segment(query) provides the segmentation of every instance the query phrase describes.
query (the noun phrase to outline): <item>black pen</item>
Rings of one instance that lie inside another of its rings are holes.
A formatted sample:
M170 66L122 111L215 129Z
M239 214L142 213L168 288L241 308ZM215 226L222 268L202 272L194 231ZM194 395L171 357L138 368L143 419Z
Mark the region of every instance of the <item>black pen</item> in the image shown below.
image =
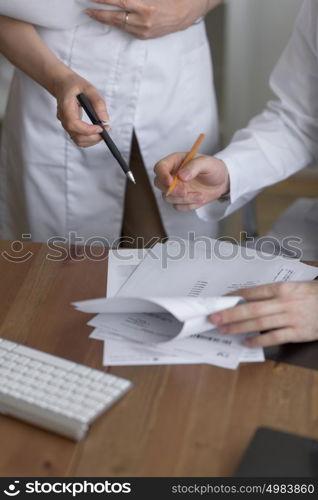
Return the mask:
M102 130L100 134L106 144L114 157L118 162L125 174L129 180L136 184L133 174L117 147L105 129L102 122L97 115L94 109L86 95L81 93L76 96L79 102L83 108L93 124L101 126Z

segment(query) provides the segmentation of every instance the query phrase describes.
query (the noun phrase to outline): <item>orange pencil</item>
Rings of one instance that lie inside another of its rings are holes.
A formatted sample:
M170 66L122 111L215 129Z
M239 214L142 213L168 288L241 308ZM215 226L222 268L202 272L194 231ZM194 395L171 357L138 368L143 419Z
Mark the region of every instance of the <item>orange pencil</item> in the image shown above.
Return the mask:
M196 154L200 145L203 140L205 136L205 134L200 134L197 140L193 146L191 150L186 156L183 161L178 168L176 173L174 177L173 183L169 186L167 193L168 194L175 188L178 182L178 172L192 160Z

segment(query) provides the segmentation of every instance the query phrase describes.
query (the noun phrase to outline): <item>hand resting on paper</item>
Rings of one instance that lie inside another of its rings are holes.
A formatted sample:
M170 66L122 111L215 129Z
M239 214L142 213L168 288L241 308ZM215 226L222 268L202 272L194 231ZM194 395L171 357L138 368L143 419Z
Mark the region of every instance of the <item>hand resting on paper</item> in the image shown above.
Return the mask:
M236 294L245 298L247 303L219 312L212 314L209 318L211 322L219 327L219 331L224 334L238 334L256 331L263 331L267 333L245 340L246 345L253 347L266 347L288 343L307 342L318 340L318 281L311 282L288 282L271 284L237 291Z
M205 155L196 154L196 157L178 172L179 181L175 188L171 192L167 194L168 187L173 183L174 175L186 155L185 153L176 153L166 157L155 165L155 184L163 193L163 199L168 203L172 204L177 211L186 211L195 210L208 203L220 197L229 191L229 177L226 165L222 160Z

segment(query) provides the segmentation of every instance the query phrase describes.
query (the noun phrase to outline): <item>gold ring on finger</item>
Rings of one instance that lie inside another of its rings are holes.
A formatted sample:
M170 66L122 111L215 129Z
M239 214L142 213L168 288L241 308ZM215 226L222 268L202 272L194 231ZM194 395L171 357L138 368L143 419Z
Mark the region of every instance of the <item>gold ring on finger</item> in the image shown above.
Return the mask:
M125 26L128 25L129 14L131 14L127 11L125 11L124 14L125 15L124 20L124 24Z

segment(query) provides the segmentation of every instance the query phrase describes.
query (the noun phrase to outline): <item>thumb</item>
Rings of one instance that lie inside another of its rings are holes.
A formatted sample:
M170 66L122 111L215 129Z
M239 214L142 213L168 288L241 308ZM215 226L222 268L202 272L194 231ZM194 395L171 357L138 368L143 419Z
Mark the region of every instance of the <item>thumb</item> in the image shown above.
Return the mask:
M222 160L204 155L201 155L193 160L179 171L178 176L180 180L187 182L194 180L200 175L200 181L209 186L213 187L224 185L224 189L228 187L229 180L229 176L227 168L225 164Z
M199 175L203 173L205 173L206 170L203 165L202 162L200 162L196 159L190 162L179 171L178 174L179 179L182 181L188 182L194 179Z

